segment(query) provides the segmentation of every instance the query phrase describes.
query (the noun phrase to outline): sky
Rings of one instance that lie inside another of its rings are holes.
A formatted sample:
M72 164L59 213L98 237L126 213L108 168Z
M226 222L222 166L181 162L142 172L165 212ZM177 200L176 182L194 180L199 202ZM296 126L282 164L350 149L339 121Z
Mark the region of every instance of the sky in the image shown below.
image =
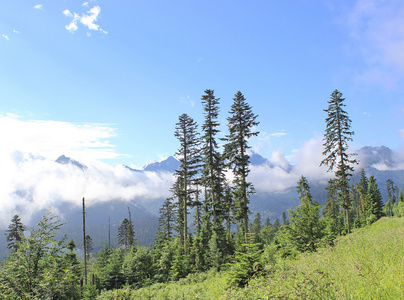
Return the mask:
M385 145L395 150L403 149L404 104L402 84L404 77L404 3L400 1L234 1L68 1L57 0L27 1L0 1L0 50L2 65L0 72L0 112L7 139L10 135L21 136L20 143L24 150L56 158L62 154L99 159L112 165L120 163L138 166L173 155L179 147L173 133L180 114L187 113L201 125L203 121L201 97L205 89L213 89L220 99L222 131L226 135L226 122L234 94L240 89L258 116L260 137L250 142L255 151L268 158L275 150L290 156L312 138L323 138L325 110L330 93L336 89L343 93L355 135L353 147Z
M354 150L364 146L386 146L402 154L404 146L404 2L400 0L312 1L307 0L269 1L212 0L157 1L153 0L81 1L66 0L18 1L0 0L0 137L2 144L0 151L4 166L12 167L17 177L24 157L40 157L53 160L63 154L90 165L100 166L116 173L121 163L135 168L174 155L180 146L173 133L180 114L187 113L201 125L203 121L201 97L206 89L213 89L220 100L222 136L226 134L226 119L236 92L241 91L258 116L260 136L249 141L253 150L269 159L303 165L314 156L321 159L321 144L325 128L326 108L331 93L336 89L342 92L355 136L350 148ZM8 169L2 167L2 178L8 178ZM44 174L52 173L51 169L44 168Z

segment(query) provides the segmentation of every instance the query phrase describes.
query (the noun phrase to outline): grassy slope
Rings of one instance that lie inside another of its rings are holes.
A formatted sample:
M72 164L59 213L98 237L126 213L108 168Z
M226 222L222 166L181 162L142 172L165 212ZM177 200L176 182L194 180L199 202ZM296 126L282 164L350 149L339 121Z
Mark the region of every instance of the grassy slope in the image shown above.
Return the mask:
M128 298L120 297L114 299L179 299L341 299L404 299L404 218L383 218L371 226L359 230L349 235L338 239L336 246L332 248L320 249L317 253L303 254L295 260L280 260L269 276L252 280L247 288L241 289L228 289L228 273L194 274L181 281L168 284L160 284L134 291L126 290ZM122 290L104 294L103 299L112 299L112 293L118 294L125 292Z

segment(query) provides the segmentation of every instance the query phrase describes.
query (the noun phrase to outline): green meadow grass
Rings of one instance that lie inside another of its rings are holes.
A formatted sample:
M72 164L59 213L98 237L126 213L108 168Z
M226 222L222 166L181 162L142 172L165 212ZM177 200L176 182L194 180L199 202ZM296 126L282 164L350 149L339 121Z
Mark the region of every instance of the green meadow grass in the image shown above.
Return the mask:
M305 253L300 255L295 259L278 259L276 266L268 266L269 272L267 276L251 280L248 286L244 288L229 288L229 276L227 272L218 273L212 272L191 275L181 281L164 284L156 284L137 290L120 290L105 292L99 299L384 299L404 299L404 218L383 218L370 226L360 229L350 235L338 238L334 247L323 248L315 253Z

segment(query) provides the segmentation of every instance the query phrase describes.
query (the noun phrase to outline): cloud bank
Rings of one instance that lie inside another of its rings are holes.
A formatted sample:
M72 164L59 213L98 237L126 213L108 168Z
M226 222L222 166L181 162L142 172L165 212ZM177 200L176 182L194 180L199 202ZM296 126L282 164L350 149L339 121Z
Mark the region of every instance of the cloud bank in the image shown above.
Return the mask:
M89 206L97 202L116 200L131 201L141 204L168 196L168 192L173 183L172 175L168 173L140 172L134 172L121 165L111 166L98 160L119 157L109 140L115 136L115 130L107 126L96 124L79 125L65 122L29 120L23 120L17 116L3 115L0 119L0 137L5 143L0 149L0 228L5 228L14 214L19 214L28 224L33 213L53 207L57 209L62 204L80 205L82 197L86 197ZM55 162L56 158L63 154L70 156L88 167L83 170L71 164L60 164Z
M35 120L26 120L14 115L0 115L0 137L4 142L0 150L0 228L5 228L14 214L19 214L28 225L33 213L53 207L57 209L62 204L81 206L81 198L86 197L88 207L99 202L115 200L128 201L139 204L147 208L170 196L170 190L174 181L173 174L166 172L139 172L131 170L122 165L112 166L100 161L104 159L120 157L111 141L116 136L115 129L105 125L95 124L75 124L66 122ZM281 151L273 152L269 164L250 166L251 171L248 180L254 184L257 193L282 192L295 187L302 174L308 178L309 183L326 183L334 174L327 171L326 167L319 167L322 158L322 138L313 138L305 143L301 149L297 150L290 159L296 163L292 167ZM373 148L369 147L368 164L381 170L404 168L404 155L398 153L388 154L392 151L385 147ZM63 153L87 167L83 169L72 164L60 164L55 161ZM356 169L361 169L361 164Z
M292 167L290 167L288 162L282 153L278 151L274 152L270 160L272 166L265 165L251 166L251 171L249 175L249 179L254 185L256 192L261 193L282 192L295 187L299 179L302 175L306 177L309 182L320 182L325 183L332 177L332 173L327 172L327 167L319 167L320 163L323 159L322 154L322 140L319 138L313 138L304 144L303 148L298 150L294 154L293 160L297 163Z

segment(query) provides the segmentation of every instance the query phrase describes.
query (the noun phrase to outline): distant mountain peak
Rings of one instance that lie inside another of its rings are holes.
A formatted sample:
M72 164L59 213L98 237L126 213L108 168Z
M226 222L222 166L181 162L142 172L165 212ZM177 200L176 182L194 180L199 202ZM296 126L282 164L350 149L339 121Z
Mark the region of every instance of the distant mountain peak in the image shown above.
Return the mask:
M363 168L373 167L377 169L389 169L393 168L396 164L393 151L389 148L385 146L375 147L369 146L365 146L358 150L358 154L360 162Z
M71 158L64 155L61 155L56 161L57 163L66 165L70 164L75 166L79 168L84 171L85 169L86 171L87 167L75 160L71 159Z
M177 159L172 156L170 156L166 159L158 162L155 162L145 165L143 169L145 171L149 171L153 172L164 171L168 172L173 173L180 167L180 163Z
M259 154L253 151L252 150L250 154L249 152L250 160L250 164L254 166L265 165L265 164L270 165L270 161Z

